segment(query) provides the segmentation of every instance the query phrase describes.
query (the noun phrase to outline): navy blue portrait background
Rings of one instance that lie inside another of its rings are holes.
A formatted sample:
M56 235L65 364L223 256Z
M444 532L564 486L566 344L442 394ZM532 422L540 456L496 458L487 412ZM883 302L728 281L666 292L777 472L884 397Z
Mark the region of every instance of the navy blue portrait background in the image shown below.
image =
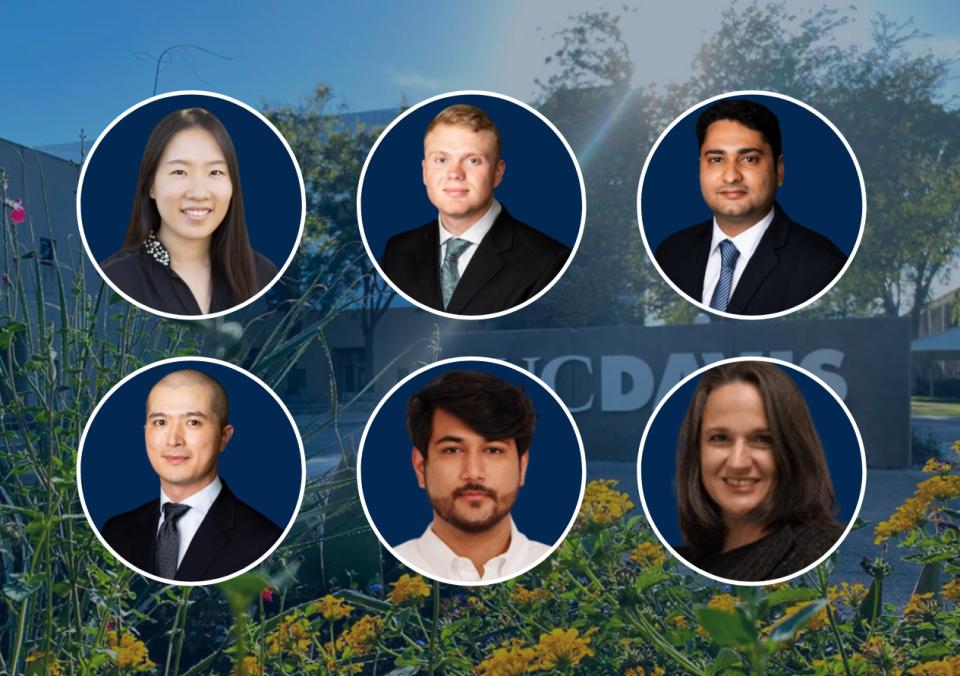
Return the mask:
M573 248L579 232L582 206L580 184L573 160L558 136L536 116L517 104L493 96L463 95L434 101L410 113L381 138L378 147L368 163L363 182L360 201L364 235L372 253L379 261L389 237L416 228L437 218L437 208L429 201L422 178L423 140L426 127L437 114L450 105L467 103L483 110L498 127L501 137L501 156L506 165L505 176L493 193L513 217Z
M676 469L676 447L680 427L700 377L699 376L682 385L663 405L652 424L644 445L641 460L641 490L651 517L660 533L670 545L680 545L684 542L681 535L678 516L678 499L674 485ZM862 473L860 452L855 433L846 415L833 397L811 378L794 369L781 367L797 384L806 402L824 450L839 509L837 518L844 526L852 519L859 497Z
M140 163L147 139L158 122L170 112L193 107L203 107L220 119L230 135L237 153L247 223L252 247L282 268L296 245L302 208L299 179L289 154L280 139L256 116L241 106L220 98L201 95L179 95L155 100L131 112L114 126L103 138L90 159L84 175L81 198L81 211L84 235L96 262L102 261L121 248L130 218Z
M509 368L487 362L471 361L442 365L421 374L404 384L381 407L371 425L364 441L360 463L360 483L369 514L383 538L393 546L421 535L432 520L432 509L424 491L419 487L411 462L412 445L406 426L406 406L411 396L445 372L466 370L487 373L523 388L533 404L538 416L524 485L520 490L512 514L519 530L531 539L551 545L561 537L576 509L582 480L581 455L574 430L564 411L552 396L533 380Z
M780 120L784 163L784 185L777 190L776 198L792 220L827 237L847 255L851 254L859 232L862 214L861 187L854 163L839 137L818 117L801 106L777 97L750 95L730 98L752 100L767 106ZM703 200L699 180L699 150L695 129L698 115L716 101L690 112L664 137L650 161L643 182L641 196L642 229L653 252L668 235L712 218L712 213Z
M129 380L104 403L90 427L83 445L80 478L88 511L97 528L101 528L107 519L159 497L159 481L148 460L144 443L145 406L148 392L158 380L172 371L190 368L207 373L221 383L227 391L234 436L220 456L218 471L237 497L265 515L282 529L286 527L296 508L301 482L301 456L295 433L283 411L274 399L253 380L230 368L203 361L184 361L157 366Z

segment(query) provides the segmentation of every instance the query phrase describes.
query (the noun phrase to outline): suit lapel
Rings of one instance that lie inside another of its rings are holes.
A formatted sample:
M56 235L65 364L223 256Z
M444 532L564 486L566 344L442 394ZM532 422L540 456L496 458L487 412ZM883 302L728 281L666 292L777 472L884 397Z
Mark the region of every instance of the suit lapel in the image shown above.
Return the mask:
M786 243L789 229L789 220L779 205L775 205L775 216L770 226L759 242L756 250L747 265L738 282L727 308L727 312L738 314L744 314L747 307L764 282L781 261L776 251Z
M700 226L695 242L690 254L691 258L688 264L677 266L673 281L684 292L699 302L702 298L704 278L712 240L713 224L712 220Z
M159 504L159 498L146 506L138 516L137 520L138 526L137 533L133 534L134 547L131 553L131 558L130 562L146 571L153 573L154 567L155 545L160 515Z
M446 311L452 313L462 313L465 307L481 290L505 265L501 253L512 248L514 239L515 221L503 207L501 212L488 233L482 240L457 285Z
M439 275L440 262L439 255L439 221L433 221L423 230L421 244L415 248L417 252L411 273L420 292L416 296L424 304L436 309L443 309Z
M222 479L221 491L197 530L177 571L176 578L183 580L195 580L206 579L205 572L223 549L230 541L230 534L235 527L236 515L236 499Z

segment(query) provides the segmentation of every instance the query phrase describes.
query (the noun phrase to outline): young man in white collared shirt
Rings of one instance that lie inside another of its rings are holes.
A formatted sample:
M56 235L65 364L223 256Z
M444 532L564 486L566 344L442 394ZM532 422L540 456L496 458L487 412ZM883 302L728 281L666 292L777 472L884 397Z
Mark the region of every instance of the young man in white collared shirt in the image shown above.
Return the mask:
M536 418L532 404L520 388L487 374L463 371L446 373L409 399L407 420L413 446L411 460L419 485L425 490L433 509L433 520L421 537L396 546L394 552L404 562L426 574L452 582L492 582L512 577L532 567L549 553L549 546L524 537L510 515L525 478Z

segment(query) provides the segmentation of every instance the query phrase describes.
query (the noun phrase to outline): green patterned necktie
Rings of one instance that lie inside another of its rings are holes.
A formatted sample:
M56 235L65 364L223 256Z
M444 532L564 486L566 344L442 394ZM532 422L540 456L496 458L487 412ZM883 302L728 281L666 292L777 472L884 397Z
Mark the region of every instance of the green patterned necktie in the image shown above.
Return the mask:
M445 255L441 267L440 275L443 304L444 310L448 306L460 277L458 269L458 259L469 247L472 243L467 240L456 238L447 239Z

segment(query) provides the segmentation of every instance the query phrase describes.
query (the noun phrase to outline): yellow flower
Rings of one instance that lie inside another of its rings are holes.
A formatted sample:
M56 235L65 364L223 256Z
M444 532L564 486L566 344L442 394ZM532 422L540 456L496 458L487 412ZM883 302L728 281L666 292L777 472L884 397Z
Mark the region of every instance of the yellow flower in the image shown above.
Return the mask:
M537 668L544 670L562 670L579 664L586 657L592 657L595 653L589 646L591 635L598 631L598 627L592 627L581 636L576 628L566 629L556 628L546 634L541 634L539 641L535 647L537 658Z
M721 610L729 613L733 613L737 605L737 601L736 597L726 593L713 596L708 602L707 606L708 608Z
M688 624L686 616L679 614L671 616L667 622L678 629L683 629L687 628Z
M829 624L829 619L826 605L811 618L805 626L798 633L808 630L816 631ZM776 622L765 629L763 632L769 634L778 626L808 606L810 602L804 601L793 605L785 609L782 617Z
M336 647L341 650L349 647L352 655L362 655L372 650L375 646L382 624L382 617L368 615L361 618L353 625L342 633L338 639Z
M521 584L517 584L510 590L510 596L513 601L518 604L531 604L549 599L553 596L549 590L541 588L535 589L528 589Z
M938 501L947 500L960 497L960 475L936 475L919 483L916 489L916 495L928 501Z
M637 666L639 667L631 667L626 670L625 676L663 676L666 672L662 667L658 666L653 667L649 672L643 667Z
M479 597L471 595L467 597L467 603L476 609L482 609L485 607L483 601Z
M953 443L951 447L956 452L960 453L960 440L958 440Z
M905 621L912 624L918 622L925 617L935 614L938 609L939 605L932 592L913 594L905 605L903 611L903 616Z
M665 563L667 558L664 550L660 545L650 542L645 542L638 545L631 553L631 560L645 567L652 567L656 568L660 567Z
M251 655L246 655L242 661L242 672L238 664L235 664L231 675L237 676L242 673L248 676L263 676L265 672L262 664L260 664L256 657Z
M312 608L312 612L320 613L325 619L331 622L347 617L352 612L354 608L346 603L340 598L328 594L319 601L313 604Z
M298 610L285 616L276 629L266 636L267 651L271 655L278 655L284 653L290 653L301 656L310 648L317 633L310 630L309 621Z
M430 587L422 577L408 574L403 574L396 582L392 583L393 588L387 597L390 602L395 604L414 603L419 603L422 597L430 597Z
M930 458L925 464L921 471L928 473L945 474L950 472L953 466L949 463L940 461L935 458Z
M523 646L519 640L514 638L495 650L491 656L476 666L475 671L484 676L519 676L535 669L536 651L532 648Z
M767 594L784 589L791 587L788 582L782 582L763 586L763 589Z
M899 506L888 520L880 522L875 529L875 544L879 544L894 535L907 532L919 525L925 517L926 511L930 501L915 496L907 499Z
M960 578L956 578L946 583L941 590L942 597L955 603L960 603Z
M149 659L149 654L145 644L138 639L126 630L121 636L118 632L109 632L108 637L108 646L115 654L114 662L118 668L134 671L149 671L155 668L156 664Z
M866 598L869 591L867 587L860 583L854 583L843 582L835 597L842 603L850 608L857 609Z
M859 657L875 667L872 671L882 673L899 673L896 668L897 658L897 651L889 644L883 636L879 635L875 635L870 637L861 645L859 653L854 653L854 657Z
M627 493L617 491L613 488L618 482L614 480L593 480L586 487L582 505L578 519L586 525L608 525L620 519L631 510L634 506Z
M41 651L34 651L25 657L26 669L24 673L28 676L62 676L64 673L63 667L59 660L53 657L47 657L46 653ZM47 668L44 672L44 666Z
M954 676L960 673L960 654L940 660L923 663L909 669L907 673L911 675L922 676Z

